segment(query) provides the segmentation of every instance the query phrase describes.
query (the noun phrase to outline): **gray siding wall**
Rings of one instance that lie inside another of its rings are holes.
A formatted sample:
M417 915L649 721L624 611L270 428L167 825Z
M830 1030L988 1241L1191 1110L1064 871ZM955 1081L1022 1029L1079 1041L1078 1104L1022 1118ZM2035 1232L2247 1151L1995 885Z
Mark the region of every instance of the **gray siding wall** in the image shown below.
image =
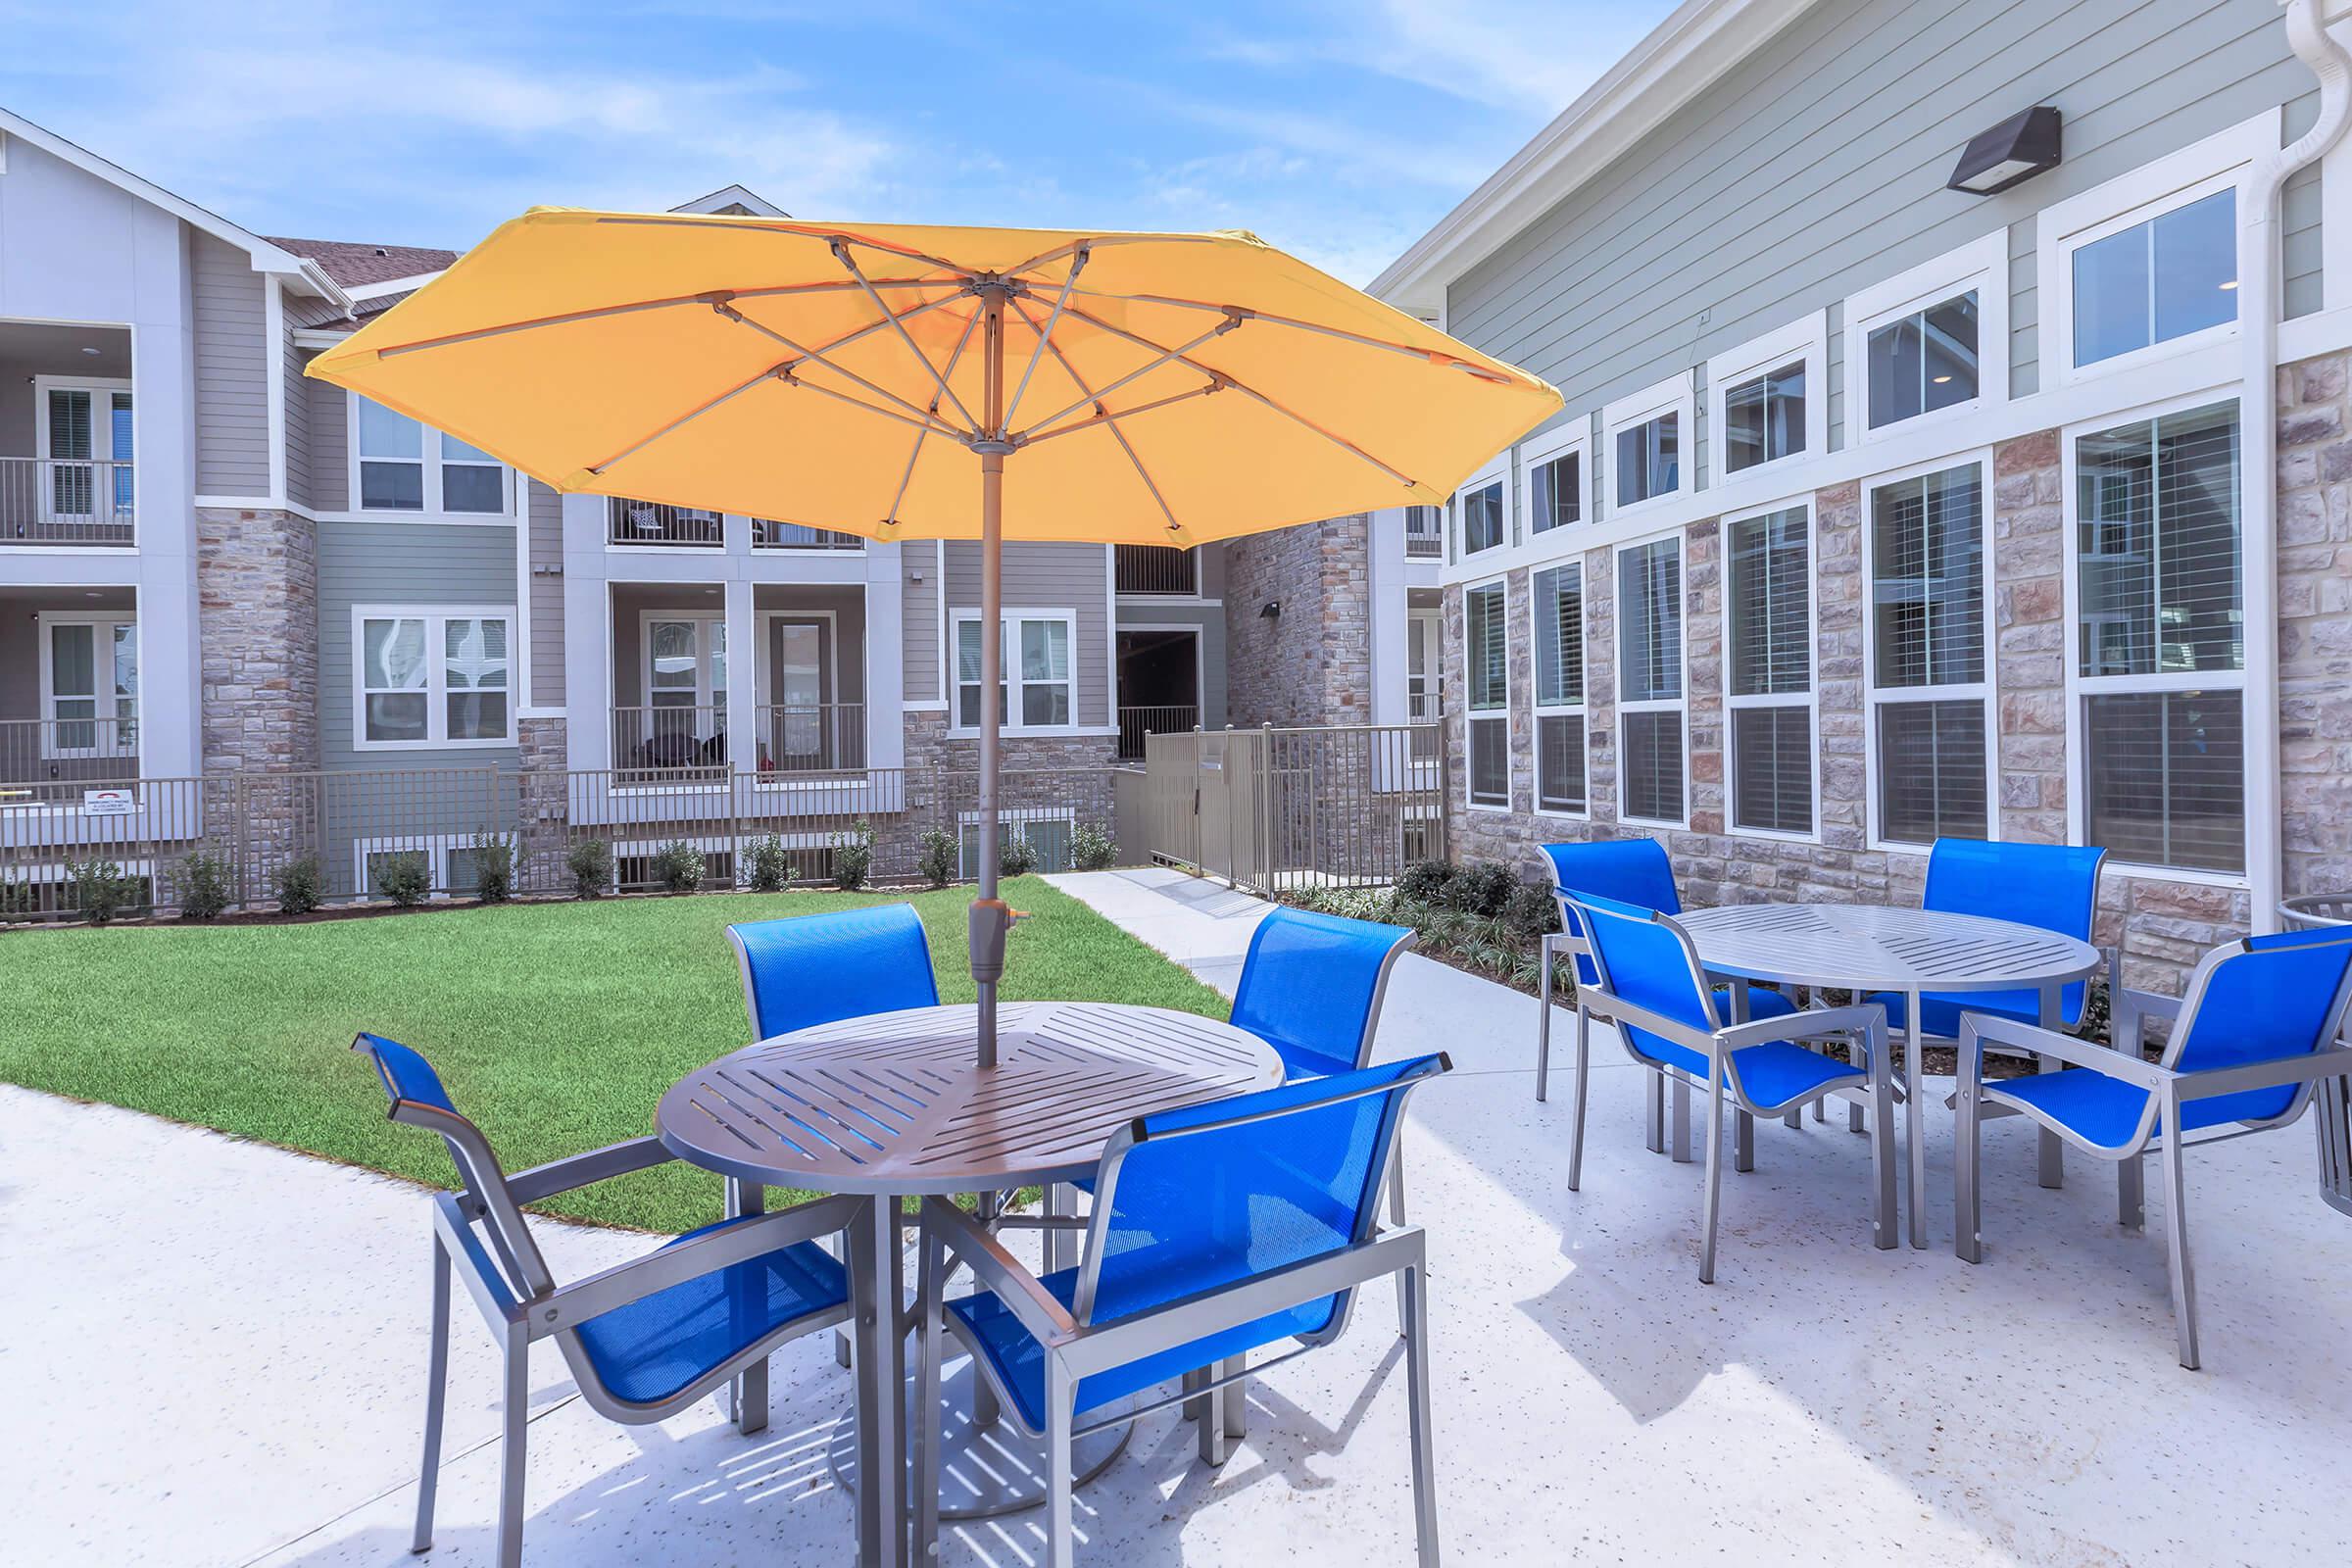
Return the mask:
M938 616L941 580L938 547L930 541L908 541L901 550L903 593L902 615L904 699L908 702L935 702L941 699Z
M1015 542L1005 544L1004 603L1007 608L1067 609L1076 612L1077 719L1081 725L1105 725L1111 722L1108 669L1110 661L1106 604L1109 584L1108 552L1101 545ZM980 603L980 552L978 544L956 542L948 544L946 583L950 611L976 610Z
M333 522L318 527L319 708L323 765L329 769L514 765L518 756L514 748L419 749L359 752L353 749L353 607L361 604L425 607L511 606L517 604L514 539L511 527L386 522Z
M307 378L289 388L289 401L299 398L305 405L308 460L306 479L302 482L312 497L310 504L322 513L350 510L348 463L350 436L347 392L327 381Z
M297 507L315 507L311 478L312 457L311 448L312 403L303 385L303 369L310 357L295 348L290 327L281 348L285 379L286 469L289 498Z
M565 701L564 638L564 579L559 572L564 561L562 495L535 481L519 478L527 487L529 531L527 557L533 571L527 588L531 610L532 695L535 707L562 707ZM559 569L550 573L538 569L549 565Z
M2287 53L2276 7L2265 0L2088 0L2057 8L2025 0L1826 0L1753 52L1749 61L1452 285L1446 324L1456 334L1559 385L1572 419L2003 225L2011 229L2014 393L2037 387L2031 220L2038 210L2287 101L2290 126L2310 120L2311 74ZM2056 104L2065 114L2065 163L2007 194L1980 199L1942 188L1968 137L2034 103ZM2308 177L2286 197L2289 314L2318 306L2318 188ZM1833 445L1839 445L1844 410L1833 391ZM1843 321L1832 319L1833 372Z
M190 231L195 384L195 475L198 494L243 497L266 496L270 488L268 358L272 349L266 335L265 277L253 270L250 256L211 236Z

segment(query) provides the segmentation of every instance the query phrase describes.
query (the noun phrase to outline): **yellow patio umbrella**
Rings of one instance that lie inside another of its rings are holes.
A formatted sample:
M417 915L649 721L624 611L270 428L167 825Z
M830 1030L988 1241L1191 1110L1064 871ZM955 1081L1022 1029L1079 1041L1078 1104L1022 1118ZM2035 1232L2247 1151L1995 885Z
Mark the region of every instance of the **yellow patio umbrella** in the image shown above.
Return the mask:
M823 223L762 218L537 209L506 223L434 281L313 363L309 371L466 441L561 491L612 494L893 539L979 539L983 555L981 624L1000 624L1003 540L1191 545L1408 503L1442 505L1479 464L1562 407L1557 391L1242 232L1163 233ZM981 1000L980 1062L995 1061L995 999L1009 913L997 895L1001 637L982 636L979 801L981 884L970 917L970 962Z

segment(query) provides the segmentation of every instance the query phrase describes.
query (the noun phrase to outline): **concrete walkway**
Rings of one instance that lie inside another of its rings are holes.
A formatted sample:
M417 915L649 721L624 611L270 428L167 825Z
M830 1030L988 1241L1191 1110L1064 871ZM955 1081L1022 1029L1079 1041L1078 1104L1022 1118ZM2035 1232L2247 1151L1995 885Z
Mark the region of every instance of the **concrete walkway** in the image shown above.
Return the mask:
M1381 1053L1449 1050L1460 1070L1421 1094L1407 1146L1412 1204L1431 1234L1441 1518L1451 1564L1587 1561L2271 1563L2313 1558L2345 1539L2334 1478L2352 1442L2352 1224L2319 1202L2308 1132L2248 1139L2190 1156L2208 1370L2176 1367L2160 1231L2119 1232L2111 1182L2077 1159L2063 1193L2035 1187L2032 1137L2013 1122L1988 1129L1987 1263L1972 1269L1951 1258L1949 1123L1931 1145L1931 1250L1879 1253L1868 1243L1865 1148L1838 1124L1760 1128L1756 1172L1727 1176L1719 1284L1695 1282L1699 1171L1642 1151L1640 1071L1599 1041L1584 1192L1563 1189L1568 1085L1532 1100L1533 1000L1412 956L1392 983ZM396 1564L406 1553L424 1360L425 1210L416 1189L377 1176L114 1110L0 1088L0 1450L10 1456L6 1560L44 1564ZM1148 1418L1124 1456L1080 1494L1081 1560L1107 1565L1411 1562L1401 1373L1390 1297L1372 1292L1343 1342L1252 1383L1250 1440L1220 1473L1200 1468L1172 1416ZM819 1343L778 1363L772 1430L744 1440L710 1405L657 1429L616 1429L582 1407L552 1351L535 1363L528 1560L538 1564L831 1565L851 1560L851 1512L823 1458L849 1385ZM1114 872L1055 881L1227 990L1259 910L1227 892L1168 872ZM488 1562L494 1513L496 1379L485 1340L459 1335L435 1564ZM1019 1517L954 1536L943 1560L1006 1566L1037 1561L1037 1534ZM644 1249L645 1238L550 1223L546 1242L559 1270L588 1270Z

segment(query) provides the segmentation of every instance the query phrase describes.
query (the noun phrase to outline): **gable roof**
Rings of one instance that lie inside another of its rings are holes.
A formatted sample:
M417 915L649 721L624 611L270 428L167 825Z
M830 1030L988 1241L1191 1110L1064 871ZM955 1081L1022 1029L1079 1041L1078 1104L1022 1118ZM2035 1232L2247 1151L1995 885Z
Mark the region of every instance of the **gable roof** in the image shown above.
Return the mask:
M454 263L459 253L445 249L270 236L270 242L296 256L313 260L336 282L348 289L387 282L416 278L438 272Z
M674 213L706 215L729 214L775 219L789 218L789 214L739 184L731 185L669 209Z

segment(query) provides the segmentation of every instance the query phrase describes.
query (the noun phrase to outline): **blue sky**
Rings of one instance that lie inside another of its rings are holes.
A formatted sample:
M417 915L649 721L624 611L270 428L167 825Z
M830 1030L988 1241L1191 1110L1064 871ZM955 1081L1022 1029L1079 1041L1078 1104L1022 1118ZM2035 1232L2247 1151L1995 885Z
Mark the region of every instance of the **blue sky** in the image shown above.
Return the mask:
M660 209L737 181L801 217L1149 228L1247 227L1353 282L1365 282L1540 128L1671 8L1662 0L1540 5L1501 0L971 6L906 0L816 6L726 0L555 5L279 3L63 5L0 0L0 103L261 233L462 247L533 203Z

